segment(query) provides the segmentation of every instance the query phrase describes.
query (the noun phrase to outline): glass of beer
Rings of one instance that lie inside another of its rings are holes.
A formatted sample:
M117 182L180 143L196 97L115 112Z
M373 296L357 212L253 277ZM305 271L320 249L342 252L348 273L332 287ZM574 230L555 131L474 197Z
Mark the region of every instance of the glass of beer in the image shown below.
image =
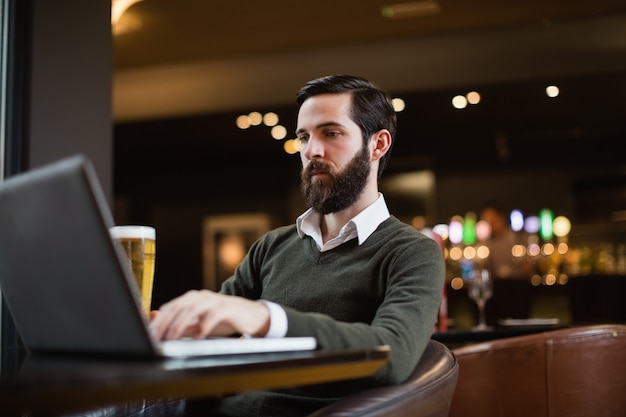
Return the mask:
M155 266L156 240L156 232L154 227L129 225L130 226L117 226L110 229L111 237L121 245L127 256L129 266L133 273L141 295L141 302L142 308L148 315L151 307L152 294Z

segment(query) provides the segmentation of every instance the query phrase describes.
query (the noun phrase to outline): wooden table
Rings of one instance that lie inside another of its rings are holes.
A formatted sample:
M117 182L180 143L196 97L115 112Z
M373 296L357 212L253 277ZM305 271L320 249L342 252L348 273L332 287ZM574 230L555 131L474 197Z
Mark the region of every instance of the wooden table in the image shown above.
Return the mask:
M189 359L173 359L153 361L136 361L104 359L47 357L26 357L19 367L14 369L2 369L0 381L0 414L5 417L26 413L48 415L80 411L132 400L170 398L217 397L248 390L284 388L370 376L389 360L390 350L386 345L375 349L331 351L290 352L224 356L220 357Z

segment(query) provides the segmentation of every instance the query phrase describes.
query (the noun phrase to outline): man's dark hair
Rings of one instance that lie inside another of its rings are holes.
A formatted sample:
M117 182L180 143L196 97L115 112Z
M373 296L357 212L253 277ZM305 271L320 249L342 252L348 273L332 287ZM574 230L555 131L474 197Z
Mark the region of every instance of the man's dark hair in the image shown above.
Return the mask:
M296 101L300 107L307 98L323 94L329 94L350 93L352 98L350 117L359 127L362 133L364 145L366 145L371 136L382 129L387 129L394 140L397 128L397 118L391 99L387 93L371 82L361 77L346 75L330 75L310 81L299 90L296 97ZM391 147L386 154L381 157L378 170L378 177L380 178L391 152Z

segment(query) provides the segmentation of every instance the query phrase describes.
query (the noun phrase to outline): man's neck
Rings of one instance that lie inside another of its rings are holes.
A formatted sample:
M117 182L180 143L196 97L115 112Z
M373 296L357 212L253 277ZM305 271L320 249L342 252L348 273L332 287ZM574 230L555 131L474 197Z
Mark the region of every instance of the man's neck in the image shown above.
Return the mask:
M339 212L327 214L322 216L321 217L320 229L322 234L322 239L324 243L338 236L342 227L363 210L375 202L379 195L378 189L374 189L363 193L355 203L349 207Z

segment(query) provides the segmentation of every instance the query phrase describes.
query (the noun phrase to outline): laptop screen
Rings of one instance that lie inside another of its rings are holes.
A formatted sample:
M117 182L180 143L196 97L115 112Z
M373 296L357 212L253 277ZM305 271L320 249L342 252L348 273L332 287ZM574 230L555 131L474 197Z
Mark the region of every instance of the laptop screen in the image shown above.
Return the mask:
M108 228L115 224L93 167L88 159L79 155L9 178L0 185L0 285L7 305L25 346L30 352L89 353L128 355L155 355L136 296L136 284L109 235Z

